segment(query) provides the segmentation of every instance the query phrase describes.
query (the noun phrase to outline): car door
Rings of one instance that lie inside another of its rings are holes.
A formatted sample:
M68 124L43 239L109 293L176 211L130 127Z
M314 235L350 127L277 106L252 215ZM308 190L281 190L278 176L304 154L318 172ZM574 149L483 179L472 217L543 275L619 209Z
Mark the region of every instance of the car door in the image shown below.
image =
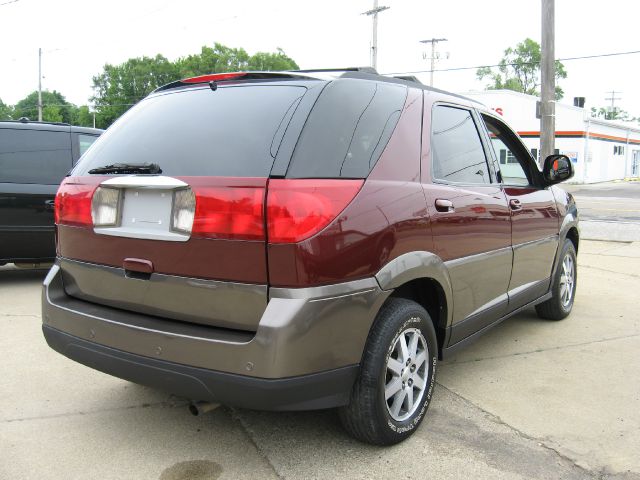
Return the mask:
M480 113L485 124L495 161L499 169L504 190L510 207L512 228L513 268L508 291L510 312L544 295L549 289L554 258L558 247L559 216L552 191L541 183L541 174L528 150L516 134L502 121L493 115Z
M39 129L15 128L0 128L0 260L33 262L55 258L54 225L53 211L54 207L54 199L59 183L72 166L72 160L69 130L50 131Z
M449 344L455 343L501 317L507 309L507 289L511 273L512 259L510 214L506 198L489 165L478 127L478 119L471 108L456 105L436 104L425 116L424 126L430 125L430 139L423 139L423 145L430 145L430 166L423 165L423 178L428 176L429 185L425 187L425 194L432 226L435 253L443 259L448 270L453 290L453 322Z

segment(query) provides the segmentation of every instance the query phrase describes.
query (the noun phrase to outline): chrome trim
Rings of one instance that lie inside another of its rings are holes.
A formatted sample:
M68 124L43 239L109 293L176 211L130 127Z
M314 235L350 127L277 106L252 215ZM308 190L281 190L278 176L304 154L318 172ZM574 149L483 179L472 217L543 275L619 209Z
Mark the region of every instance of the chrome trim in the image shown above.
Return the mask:
M124 188L141 188L164 189L172 189L189 186L188 184L176 178L158 175L129 175L125 176L118 176L101 182L101 185Z

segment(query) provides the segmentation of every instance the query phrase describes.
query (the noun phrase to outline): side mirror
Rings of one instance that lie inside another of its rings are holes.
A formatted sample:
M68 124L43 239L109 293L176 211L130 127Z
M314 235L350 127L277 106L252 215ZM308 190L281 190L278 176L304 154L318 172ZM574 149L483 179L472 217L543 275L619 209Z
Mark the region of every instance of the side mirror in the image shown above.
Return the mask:
M573 176L574 172L573 166L570 159L564 155L550 155L545 159L543 171L542 171L545 182L548 185L552 185L569 179Z

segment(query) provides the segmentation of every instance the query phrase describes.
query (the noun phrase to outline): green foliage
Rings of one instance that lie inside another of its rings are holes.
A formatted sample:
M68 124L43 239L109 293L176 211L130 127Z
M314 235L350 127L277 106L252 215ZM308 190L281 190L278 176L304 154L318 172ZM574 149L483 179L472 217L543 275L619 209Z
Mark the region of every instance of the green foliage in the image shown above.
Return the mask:
M629 122L635 122L640 123L640 117L635 117L631 116L628 112L620 108L616 107L613 108L609 107L591 107L591 116L597 118L602 118L608 120L617 120Z
M63 122L63 118L61 108L56 105L47 105L43 107L43 121L52 122Z
M96 125L104 129L129 108L147 95L157 87L178 79L178 70L174 64L161 55L153 57L132 58L119 65L105 64L102 74L93 77L93 87L95 94L92 98L97 112Z
M73 124L79 126L89 127L93 127L93 115L88 106L84 105L79 107L75 110L74 115Z
M0 98L0 120L10 120L14 117L12 117L13 113L13 107L9 105L6 105Z
M75 107L73 104L69 103L61 93L54 90L51 92L46 90L42 92L43 116L43 120L48 121L56 121L68 123L72 123ZM15 105L13 113L13 118L17 120L22 117L26 117L33 121L38 119L38 92L34 91ZM51 118L46 117L50 114Z
M261 70L265 71L298 69L298 65L280 49L273 53L259 52L251 56L242 48L230 48L216 42L213 47L203 46L199 54L190 55L171 62L161 55L153 57L132 58L119 65L105 65L102 73L93 78L94 95L92 99L96 107L96 125L101 128L106 128L129 108L159 86L184 78L219 72Z
M479 80L489 78L491 83L487 84L486 89L508 89L532 95L539 96L541 50L539 44L528 37L522 42L518 43L514 49L510 47L506 49L497 69L484 67L477 70L476 75ZM567 77L564 65L556 60L556 81ZM562 99L564 92L560 87L556 85L556 100Z

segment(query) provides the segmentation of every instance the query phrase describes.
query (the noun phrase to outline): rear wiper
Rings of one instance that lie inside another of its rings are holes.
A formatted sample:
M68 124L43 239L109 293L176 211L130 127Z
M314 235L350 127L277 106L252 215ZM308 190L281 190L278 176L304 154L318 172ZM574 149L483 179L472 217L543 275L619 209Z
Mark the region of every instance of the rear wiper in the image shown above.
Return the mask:
M115 163L117 164L108 165L92 169L87 172L90 174L161 174L162 171L159 165L154 163L131 164L123 163Z

